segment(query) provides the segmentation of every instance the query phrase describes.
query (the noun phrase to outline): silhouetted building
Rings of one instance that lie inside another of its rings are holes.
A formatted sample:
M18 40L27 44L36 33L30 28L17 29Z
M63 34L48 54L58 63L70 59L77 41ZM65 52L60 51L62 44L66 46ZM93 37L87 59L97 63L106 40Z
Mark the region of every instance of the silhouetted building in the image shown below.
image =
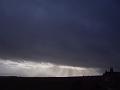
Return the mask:
M120 72L115 72L113 68L111 67L108 72L107 70L103 75L103 76L110 77L120 77Z

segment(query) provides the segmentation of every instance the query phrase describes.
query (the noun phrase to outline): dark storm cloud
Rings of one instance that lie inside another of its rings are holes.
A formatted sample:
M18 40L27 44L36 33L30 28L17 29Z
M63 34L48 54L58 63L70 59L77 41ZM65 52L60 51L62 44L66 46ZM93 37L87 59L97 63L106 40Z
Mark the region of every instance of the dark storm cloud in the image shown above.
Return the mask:
M119 29L120 11L119 13L120 5L119 7L120 2L117 0L1 0L0 3L0 58L6 58L19 59L19 58L37 61L45 61L63 64L82 66L99 67L104 67L112 65L118 68L120 61L119 62L120 57L119 52L120 54L120 45L119 40L120 38L119 33L120 35Z

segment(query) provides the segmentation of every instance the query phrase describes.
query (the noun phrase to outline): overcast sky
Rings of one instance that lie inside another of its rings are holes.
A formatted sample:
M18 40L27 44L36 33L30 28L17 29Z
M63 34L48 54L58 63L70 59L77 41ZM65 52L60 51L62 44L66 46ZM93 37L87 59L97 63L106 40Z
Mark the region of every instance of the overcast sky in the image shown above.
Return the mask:
M53 63L57 65L65 65L77 67L98 68L102 69L107 67L112 66L119 70L120 70L119 64L120 64L120 26L120 0L0 0L0 56L1 60L7 63L8 58L12 62L21 61L21 60L33 62L37 63L46 62ZM3 63L2 66L6 67ZM4 70L4 68L0 70Z

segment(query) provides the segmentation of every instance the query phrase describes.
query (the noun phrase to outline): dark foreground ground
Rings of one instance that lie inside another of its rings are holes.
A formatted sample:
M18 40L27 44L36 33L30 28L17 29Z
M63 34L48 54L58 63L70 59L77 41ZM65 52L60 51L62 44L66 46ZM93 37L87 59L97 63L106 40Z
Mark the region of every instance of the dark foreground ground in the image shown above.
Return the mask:
M116 77L102 76L93 76L89 77L91 76L81 77L63 77L47 78L36 78L20 77L2 77L1 75L0 80L0 90L120 90L120 77Z

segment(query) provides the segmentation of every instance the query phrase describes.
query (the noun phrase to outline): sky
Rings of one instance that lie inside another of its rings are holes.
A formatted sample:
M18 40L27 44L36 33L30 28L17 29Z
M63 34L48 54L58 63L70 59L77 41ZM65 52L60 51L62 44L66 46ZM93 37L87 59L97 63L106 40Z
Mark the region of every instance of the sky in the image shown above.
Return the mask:
M120 19L120 0L0 0L0 68L0 75L7 75L30 76L70 76L69 70L74 75L85 75L92 75L100 73L109 67L114 67L115 69L120 71L120 41L119 43L120 37L120 30L119 32L120 27L119 23ZM36 66L37 64L40 72L34 72L35 75L31 75L26 68L26 63L30 70L33 71L37 70ZM49 68L42 67L43 64L47 65ZM66 67L70 68L61 68L61 66ZM59 69L56 71L53 69L55 68ZM52 68L48 66L52 64ZM84 68L84 74L82 71ZM76 73L78 71L81 73Z

